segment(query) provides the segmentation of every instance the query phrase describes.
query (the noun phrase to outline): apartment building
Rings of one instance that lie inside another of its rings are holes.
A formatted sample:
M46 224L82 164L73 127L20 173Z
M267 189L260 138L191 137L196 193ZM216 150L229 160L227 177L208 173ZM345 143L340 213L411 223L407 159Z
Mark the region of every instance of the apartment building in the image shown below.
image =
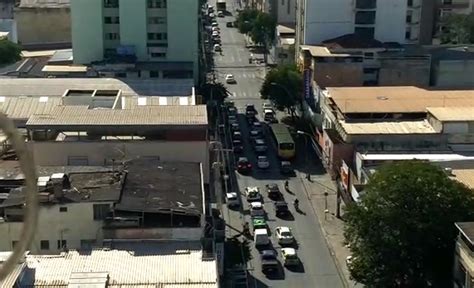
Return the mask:
M382 42L413 43L425 44L431 42L434 8L435 2L431 0L318 0L303 0L298 2L296 14L297 24L296 35L297 51L299 51L299 45L316 45L321 43L325 40L353 33L362 37L378 40Z
M436 29L435 34L438 34L441 30L443 28L441 22L443 18L449 15L456 14L471 14L474 10L474 0L438 0L438 4L436 8Z
M473 255L474 251L474 222L459 222L454 224L459 232L455 248L454 275L453 287L458 288L470 288L474 287L474 259Z
M72 35L74 62L78 64L96 64L96 69L114 77L154 78L167 79L193 79L197 82L199 75L199 39L198 35L199 25L198 17L199 5L198 1L188 0L173 1L161 0L138 0L134 1L124 0L71 0Z

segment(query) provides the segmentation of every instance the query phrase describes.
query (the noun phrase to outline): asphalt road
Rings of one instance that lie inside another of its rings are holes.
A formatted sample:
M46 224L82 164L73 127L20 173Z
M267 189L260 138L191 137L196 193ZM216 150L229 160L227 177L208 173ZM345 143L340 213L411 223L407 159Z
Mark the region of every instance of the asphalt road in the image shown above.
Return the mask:
M247 125L243 115L246 104L254 104L261 116L261 107L263 102L260 98L259 91L264 75L264 67L256 64L249 64L250 51L245 47L245 38L234 28L227 28L225 22L234 21L233 15L223 18L217 18L221 30L222 48L222 56L218 53L214 54L215 69L218 81L225 83L225 74L234 74L237 84L226 84L232 95L229 100L234 102L239 111L239 120L244 140L244 152L242 156L248 157L252 163L254 168L251 174L246 176L232 171L228 190L240 192L242 209L231 210L224 208L224 217L229 228L228 237L240 234L244 220L250 222L250 217L248 211L248 204L243 194L245 187L250 186L258 186L264 197L264 206L268 216L268 225L272 232L271 240L281 262L280 248L273 233L277 226L286 226L291 228L297 242L297 251L302 263L300 269L292 270L282 267L279 276L269 279L261 272L259 252L255 249L251 240L252 259L248 263L251 278L250 287L290 287L333 288L344 287L342 281L323 236L317 217L313 212L307 199L302 181L306 181L303 172L304 168L298 169L296 177L285 178L279 174L279 161L268 133L266 133L266 138L269 148L267 155L270 159L271 165L269 169L264 171L257 171L256 164L256 158L249 141ZM271 200L266 196L265 185L271 183L277 183L285 198L288 203L294 219L290 220L283 220L276 217ZM300 208L303 213L296 212L292 204L295 198L300 199ZM288 178L293 195L284 191L284 182ZM230 12L234 14L237 3L228 1L227 5ZM233 167L233 154L229 154L229 165ZM227 148L231 148L227 137ZM255 54L253 56L263 58L263 56ZM211 5L215 6L212 0Z

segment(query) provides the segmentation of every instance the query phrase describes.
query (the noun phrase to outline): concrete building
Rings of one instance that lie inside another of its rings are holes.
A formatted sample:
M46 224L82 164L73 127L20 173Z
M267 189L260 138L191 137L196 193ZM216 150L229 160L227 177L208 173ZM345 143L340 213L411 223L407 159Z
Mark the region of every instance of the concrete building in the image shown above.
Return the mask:
M18 42L25 48L66 48L71 47L71 24L70 5L69 0L21 0L18 6L14 10L14 17L18 27Z
M15 4L15 0L3 0L1 1L0 2L0 19L13 19L13 11Z
M454 14L462 14L466 15L472 13L474 10L474 0L438 0L436 8L437 10L435 16L436 21L435 26L435 31L434 36L436 41L439 41L439 34L443 28L442 21L444 17Z
M135 1L121 0L107 0L103 1L89 0L71 0L72 35L74 63L81 64L96 64L96 69L111 73L116 77L175 79L193 79L197 81L199 77L199 39L198 35L199 27L199 1L187 0L174 1L158 0L139 0Z
M207 208L204 202L204 187L201 163L186 162L164 162L145 157L131 160L124 165L114 165L105 167L95 166L38 167L38 182L40 202L38 222L34 238L29 250L32 254L55 254L68 249L88 249L107 246L107 242L114 241L152 239L175 241L199 241L203 235L203 230ZM3 161L2 166L2 178L0 185L5 192L0 203L0 231L2 235L0 242L0 251L10 251L20 239L23 222L25 192L22 185L24 181L17 161Z
M277 25L276 30L275 45L272 47L273 51L272 50L273 57L278 65L290 64L294 64L295 54L295 32L294 25L285 25L279 24L281 25Z
M474 87L474 66L474 47L464 46L466 45L458 46L443 46L436 46L424 47L426 51L432 55L432 65L431 84L432 86L444 89L466 89Z
M431 44L435 3L431 0L334 0L303 0L298 2L296 14L297 23L296 40L297 45L317 45L325 40L353 33L366 38L376 39L385 42Z
M455 248L454 273L454 280L453 287L458 288L470 288L474 287L474 261L473 257L474 247L474 222L459 222L454 224L459 232Z

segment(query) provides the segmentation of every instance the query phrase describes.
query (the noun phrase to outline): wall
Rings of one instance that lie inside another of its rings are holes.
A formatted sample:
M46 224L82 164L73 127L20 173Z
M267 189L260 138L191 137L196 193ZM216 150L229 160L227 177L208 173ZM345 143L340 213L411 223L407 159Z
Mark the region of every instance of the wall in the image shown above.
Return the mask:
M102 242L102 221L95 221L93 218L93 203L70 203L70 204L46 206L42 205L39 211L38 223L34 239L30 247L31 254L43 254L56 253L60 251L57 247L57 241L62 239L67 241L67 248L73 249L77 249L81 247L81 239L86 240L97 239L99 244ZM12 241L18 241L20 238L21 230L23 226L23 222L6 222L0 224L0 251L10 251L12 248ZM40 250L40 240L49 240L50 250ZM59 207L67 207L67 212L60 212ZM106 204L102 201L101 204Z
M167 1L168 40L167 61L192 61L194 64L194 78L196 82L199 75L199 62L198 47L199 43L198 36L198 19L199 1L191 0L176 0L172 1Z
M277 5L277 23L281 24L284 23L295 23L296 21L296 0L274 0L275 5Z
M120 26L120 45L134 45L136 56L139 61L148 61L147 44L147 4L146 0L136 0L132 1L126 0L119 0Z
M305 29L302 41L302 44L310 45L311 44L319 44L325 40L337 37L354 32L354 21L353 0L306 0L307 5L306 5L304 18L305 25Z
M379 79L378 86L409 86L428 87L430 82L430 68L431 63L429 58L419 59L386 59L380 58L380 62Z
M68 157L73 156L87 156L88 161L88 165L104 165L105 160L116 159L118 162L121 159L127 160L145 156L154 157L159 156L160 160L167 161L200 162L203 166L204 182L209 184L209 149L206 141L187 142L137 141L119 141L61 142L49 142L33 141L28 143L29 147L33 152L36 165L68 165Z
M327 131L328 130L323 130L323 139L319 141L322 145L323 159L325 162L325 166L333 179L339 175L340 169L342 165L342 159L350 166L352 162L354 153L354 149L353 145L343 143L332 140Z
M382 42L395 42L404 43L405 41L406 22L407 4L407 0L377 0L376 20L375 33L375 39L376 39Z
M69 8L20 8L15 8L14 13L18 28L18 41L23 45L40 44L71 43L71 17Z
M175 240L182 240L189 241L200 240L202 236L203 229L201 227L195 228L185 227L187 228L123 228L104 230L104 239L140 239Z
M474 87L474 77L471 76L474 75L474 60L440 60L436 65L434 69L433 74L434 86L444 88L456 88L465 87L467 88Z
M363 63L336 63L332 62L330 63L314 63L314 79L319 86L324 87L333 87L356 86L362 86L363 82Z
M72 38L74 63L79 64L89 64L90 62L102 60L104 51L103 14L103 1L89 0L71 0L71 20Z

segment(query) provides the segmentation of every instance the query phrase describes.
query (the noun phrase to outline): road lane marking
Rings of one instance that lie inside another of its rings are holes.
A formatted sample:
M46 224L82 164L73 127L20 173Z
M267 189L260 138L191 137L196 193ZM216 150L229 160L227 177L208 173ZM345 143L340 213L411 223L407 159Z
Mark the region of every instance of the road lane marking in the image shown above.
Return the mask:
M243 97L246 97L247 96L246 92L244 92L242 93Z
M236 92L232 92L232 97L236 97L237 95L237 93Z

